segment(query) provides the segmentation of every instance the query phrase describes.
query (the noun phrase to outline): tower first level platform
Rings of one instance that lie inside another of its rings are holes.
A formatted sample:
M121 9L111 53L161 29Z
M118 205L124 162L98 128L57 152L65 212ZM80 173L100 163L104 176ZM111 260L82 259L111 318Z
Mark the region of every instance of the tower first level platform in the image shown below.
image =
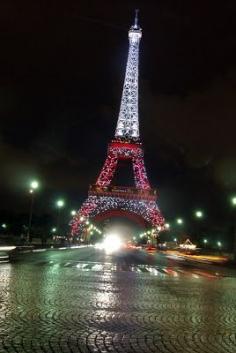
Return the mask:
M72 235L78 234L82 231L84 223L90 218L101 219L102 216L126 216L138 221L143 218L143 226L151 225L159 230L164 227L164 220L157 206L157 195L156 190L151 189L147 176L144 161L144 156L141 142L131 142L114 139L109 145L106 160L98 178L95 184L90 186L87 200L83 204L80 210L73 220L72 225ZM119 160L128 160L132 163L135 187L114 186L112 182Z

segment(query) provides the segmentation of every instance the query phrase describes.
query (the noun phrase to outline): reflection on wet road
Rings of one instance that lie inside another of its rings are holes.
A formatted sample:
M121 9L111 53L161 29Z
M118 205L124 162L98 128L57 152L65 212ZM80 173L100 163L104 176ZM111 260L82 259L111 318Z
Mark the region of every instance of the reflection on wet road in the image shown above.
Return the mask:
M23 255L15 263L0 264L0 352L30 352L180 352L229 352L235 352L236 340L236 281L234 272L219 267L196 265L171 260L163 255L149 254L142 251L135 251L106 256L104 252L91 248L73 250L53 251Z

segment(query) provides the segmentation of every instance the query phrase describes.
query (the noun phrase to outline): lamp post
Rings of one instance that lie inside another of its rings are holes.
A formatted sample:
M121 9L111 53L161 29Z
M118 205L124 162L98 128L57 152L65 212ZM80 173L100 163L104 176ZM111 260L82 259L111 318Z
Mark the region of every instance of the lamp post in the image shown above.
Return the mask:
M169 230L170 228L170 224L168 223L166 223L164 224L165 230Z
M179 217L179 218L176 219L177 226L176 228L176 232L175 230L176 235L179 239L180 243L181 241L181 240L184 236L183 227L184 229L184 219ZM173 240L176 242L178 241Z
M217 241L217 246L219 250L219 251L221 255L222 245L221 241Z
M27 243L30 243L31 228L32 222L33 211L34 195L35 191L38 189L39 185L38 181L34 180L30 183L29 195L30 193L30 201L29 218L28 226L27 239Z
M205 249L208 243L208 240L205 238L203 239L204 247Z
M1 227L2 232L5 233L6 233L6 228L7 230L8 226L6 223L2 223L0 229Z
M236 226L235 215L234 217L234 224L233 228L234 236L233 253L233 257L236 262ZM235 209L236 207L236 197L235 195L231 197L231 204Z
M57 226L56 228L59 236L60 223L60 220L61 208L63 208L65 204L64 201L65 200L60 199L58 201L57 199L56 205L58 209L57 220Z
M194 213L194 215L196 219L195 225L196 231L196 238L199 242L202 235L206 230L203 226L204 226L204 219L205 215L203 211L198 209Z

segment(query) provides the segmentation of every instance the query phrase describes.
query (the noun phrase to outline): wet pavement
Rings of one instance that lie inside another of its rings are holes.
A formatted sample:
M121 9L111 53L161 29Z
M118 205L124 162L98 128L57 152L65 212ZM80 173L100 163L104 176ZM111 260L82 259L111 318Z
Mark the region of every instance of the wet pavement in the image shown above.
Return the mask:
M149 254L142 251L132 251L114 256L92 248L74 250L48 251L24 255L14 263L0 264L0 353L77 352L158 352L173 353L178 352L219 353L223 352L232 353L236 352L236 278L235 271L207 265L195 265L182 261L174 261L163 255Z

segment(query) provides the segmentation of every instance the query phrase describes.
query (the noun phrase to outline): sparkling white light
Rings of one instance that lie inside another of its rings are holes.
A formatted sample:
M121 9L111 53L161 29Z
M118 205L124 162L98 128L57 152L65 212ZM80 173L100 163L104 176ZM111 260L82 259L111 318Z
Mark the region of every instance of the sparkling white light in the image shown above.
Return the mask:
M139 54L139 46L140 40L142 36L142 31L137 22L137 17L136 15L135 24L131 28L128 35L129 39L129 47L127 64L122 96L120 110L116 129L115 136L119 138L127 138L135 140L139 139L139 127L138 104L138 76Z
M140 216L143 218L154 227L161 229L164 225L164 220L159 210L155 201L126 199L119 197L95 196L89 196L82 206L79 212L73 219L71 223L72 229L72 235L75 235L82 231L86 224L86 218L90 217L92 218L107 211L112 210L122 210L126 211L131 212Z
M101 172L97 180L96 185L101 186L109 186L113 177L119 160L124 159L130 159L132 162L135 181L135 187L142 189L150 189L150 185L148 180L144 163L143 155L143 151L140 144L134 144L114 142L109 145L108 151L108 155Z
M103 242L103 247L107 253L112 253L119 250L121 248L122 244L122 242L119 236L115 234L108 234L105 238Z

